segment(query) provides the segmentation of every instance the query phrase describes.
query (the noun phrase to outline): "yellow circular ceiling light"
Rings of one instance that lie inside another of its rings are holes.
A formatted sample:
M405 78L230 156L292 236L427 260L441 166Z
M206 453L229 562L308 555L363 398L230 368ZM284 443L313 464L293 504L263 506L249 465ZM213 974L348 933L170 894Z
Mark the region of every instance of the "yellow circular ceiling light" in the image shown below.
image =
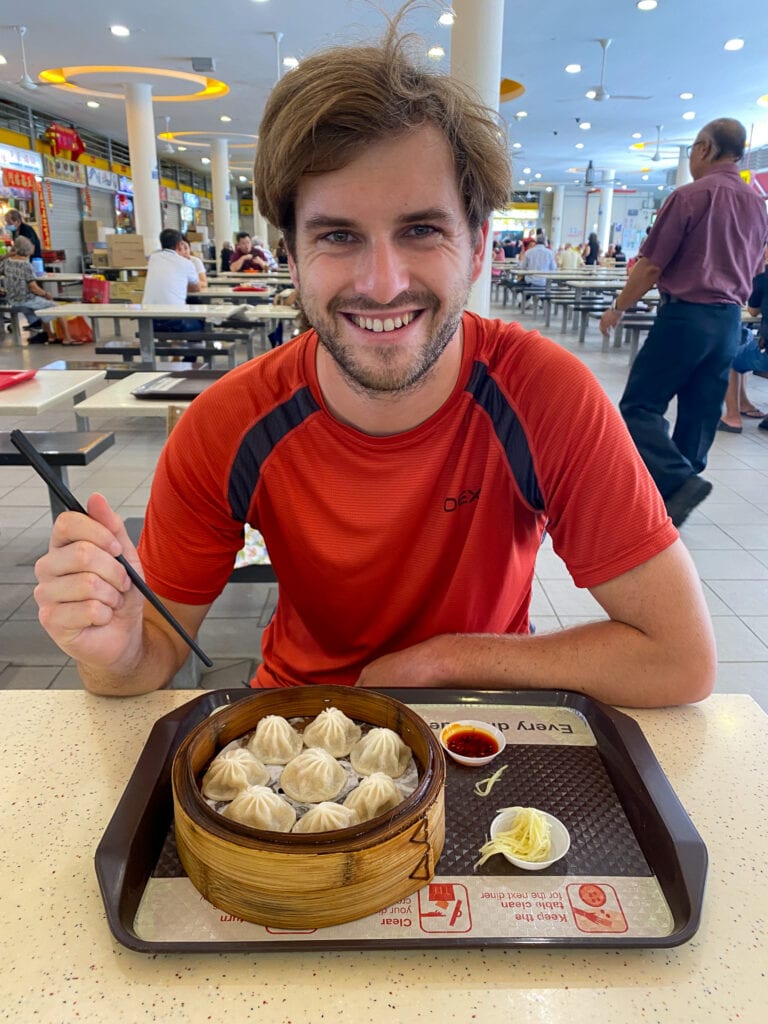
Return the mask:
M210 146L210 140L214 137L222 137L228 140L228 149L235 149L254 148L258 140L258 135L237 132L215 131L167 131L158 134L157 138L163 141L177 144L181 142L190 147L206 148ZM245 142L232 142L233 137L249 140ZM193 141L192 137L200 138L204 141Z
M188 102L220 98L229 93L229 86L224 82L196 73L170 69L124 66L96 65L94 66L71 66L41 71L38 76L42 81L64 90L86 96L100 97L110 99L126 99L123 93L84 88L69 81L72 77L80 77L90 75L121 75L140 76L145 79L159 77L188 82L201 87L197 92L177 95L152 95L155 102Z

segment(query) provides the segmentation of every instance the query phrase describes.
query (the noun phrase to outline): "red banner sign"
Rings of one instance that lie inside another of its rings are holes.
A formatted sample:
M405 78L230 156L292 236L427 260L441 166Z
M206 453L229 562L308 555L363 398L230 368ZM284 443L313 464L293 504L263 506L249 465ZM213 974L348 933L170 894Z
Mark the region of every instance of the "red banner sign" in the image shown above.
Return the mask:
M36 187L36 180L34 175L13 169L3 168L3 181L6 187L26 189L30 191L34 191Z

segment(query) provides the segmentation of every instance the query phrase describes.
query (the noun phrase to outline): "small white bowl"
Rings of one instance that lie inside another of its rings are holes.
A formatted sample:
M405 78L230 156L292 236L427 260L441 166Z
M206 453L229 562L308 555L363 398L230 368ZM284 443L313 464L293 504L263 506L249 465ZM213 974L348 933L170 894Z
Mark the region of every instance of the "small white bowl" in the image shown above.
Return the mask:
M521 859L507 854L503 854L510 863L522 869L533 871L546 869L566 855L570 847L570 834L561 821L547 812L539 811L550 825L551 855L547 861L533 861ZM495 838L497 833L510 830L517 814L518 808L507 808L499 813L494 819L490 827L491 838Z
M504 749L506 742L503 733L493 725L484 722L473 720L460 720L448 724L441 729L439 736L439 740L443 748L450 757L458 763L470 767L479 767L488 764ZM494 753L480 757L471 757L460 754L450 749L448 743L450 737L463 729L468 730L476 730L484 733L499 747Z

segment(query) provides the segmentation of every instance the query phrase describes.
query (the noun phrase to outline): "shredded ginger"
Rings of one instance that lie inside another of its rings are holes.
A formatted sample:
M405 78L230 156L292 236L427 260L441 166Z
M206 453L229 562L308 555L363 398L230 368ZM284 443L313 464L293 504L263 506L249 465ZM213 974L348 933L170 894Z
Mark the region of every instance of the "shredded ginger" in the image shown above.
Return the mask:
M478 781L474 787L474 793L479 796L484 797L489 795L492 788L499 779L508 766L503 764L493 775L488 778Z
M496 853L506 854L519 859L536 863L547 860L551 850L551 829L549 823L540 811L533 808L512 807L501 810L517 811L511 828L501 832L484 844L480 851L480 860L475 864L475 868L480 866Z

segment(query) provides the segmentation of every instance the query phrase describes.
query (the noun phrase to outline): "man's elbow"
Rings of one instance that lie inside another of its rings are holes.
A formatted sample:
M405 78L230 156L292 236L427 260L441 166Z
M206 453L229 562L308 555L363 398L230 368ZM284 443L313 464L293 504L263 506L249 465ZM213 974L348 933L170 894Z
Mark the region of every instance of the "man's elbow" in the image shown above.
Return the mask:
M703 700L710 696L714 689L717 672L717 654L713 635L701 637L695 647L687 647L682 657L678 658L677 662L669 665L664 695L657 706L671 706L695 703Z

